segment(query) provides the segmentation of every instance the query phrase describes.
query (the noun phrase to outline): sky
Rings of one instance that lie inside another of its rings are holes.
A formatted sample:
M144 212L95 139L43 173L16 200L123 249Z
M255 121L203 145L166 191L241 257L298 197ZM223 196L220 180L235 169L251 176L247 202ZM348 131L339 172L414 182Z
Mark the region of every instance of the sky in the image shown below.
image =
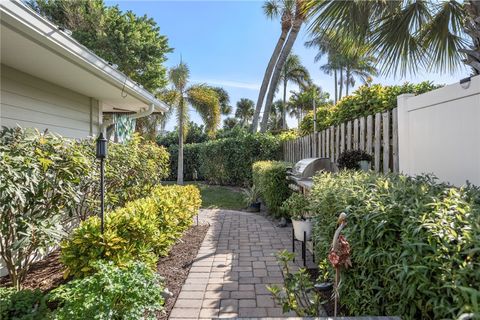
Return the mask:
M167 67L175 66L182 60L189 65L191 76L191 83L204 83L222 87L229 93L232 106L235 108L236 102L242 98L248 98L256 102L263 75L280 33L280 24L278 20L270 20L265 17L262 10L263 1L239 0L207 1L198 0L194 1L106 1L106 5L118 5L122 11L131 10L138 15L146 15L154 19L160 28L160 33L168 37L170 47L175 49L168 56ZM333 96L333 78L320 71L319 67L326 62L325 58L315 64L314 59L317 51L305 47L304 43L310 38L307 29L304 25L294 45L293 52L300 56L302 63L309 71L314 82ZM397 77L375 77L373 82L387 85L400 84L406 81L415 82L430 80L440 84L450 84L468 76L470 72L465 68L454 74L441 74L425 73L403 78ZM201 118L192 109L190 112L191 120L201 124ZM176 118L172 117L167 123L166 130L173 130ZM288 118L289 127L296 126L297 120ZM288 90L296 90L295 86L290 85ZM357 81L357 87L361 81Z

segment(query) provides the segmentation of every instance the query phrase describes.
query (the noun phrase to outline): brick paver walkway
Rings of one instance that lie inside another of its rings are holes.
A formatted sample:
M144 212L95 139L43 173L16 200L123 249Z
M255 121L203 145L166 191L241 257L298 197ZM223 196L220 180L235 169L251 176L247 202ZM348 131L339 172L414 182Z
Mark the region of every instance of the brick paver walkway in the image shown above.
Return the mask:
M280 307L275 304L270 293L266 290L266 285L279 284L283 282L280 269L273 254L282 249L291 249L291 228L277 228L271 221L260 215L251 213L225 210L202 210L200 220L208 221L211 225L174 307L169 319L204 318L220 318L279 317L283 316Z

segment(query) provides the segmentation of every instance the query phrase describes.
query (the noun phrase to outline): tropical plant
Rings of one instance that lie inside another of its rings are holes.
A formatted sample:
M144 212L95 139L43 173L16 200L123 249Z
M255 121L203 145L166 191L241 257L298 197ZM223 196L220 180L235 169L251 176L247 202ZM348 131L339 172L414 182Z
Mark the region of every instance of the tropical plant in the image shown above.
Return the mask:
M251 120L254 114L254 101L251 100L246 98L242 98L237 102L236 106L235 117L239 119L239 124L242 126L246 126Z
M0 202L0 254L6 265L13 286L19 290L32 263L65 236L68 218L71 217L82 196L81 185L82 177L88 176L90 165L89 159L76 148L73 141L65 140L53 134L34 131L26 131L20 128L4 128L0 133Z
M252 185L251 187L244 190L243 191L244 197L244 201L247 206L249 206L258 202L258 198L260 197L260 193L258 189L255 185Z
M211 88L205 85L196 85L188 86L190 72L188 66L181 61L178 65L170 69L169 73L169 77L173 87L169 90L163 93L177 110L178 119L179 137L177 183L184 184L183 169L183 153L184 139L187 128L188 118L188 105L191 105L200 115L205 125L205 130L210 137L214 136L220 121L220 114L221 114L219 97L217 92Z
M298 272L293 272L290 267L295 256L295 254L286 250L282 250L276 254L277 259L280 266L284 281L283 287L282 288L277 285L267 286L268 291L272 294L275 301L282 306L283 313L287 313L293 311L300 317L316 317L320 316L319 311L321 307L322 299L321 295L315 290L314 285L309 274L305 268L301 268Z
M198 143L206 142L209 138L205 131L205 126L191 121L188 124L188 129L186 132L184 142L185 144ZM157 143L162 146L167 147L167 148L173 145L178 145L179 139L179 131L177 125L173 131L169 132L165 134L157 137Z
M284 125L284 120L283 116L285 108L285 104L282 100L278 100L273 103L273 104L270 110L270 115L268 125L268 131L273 132L271 133L277 132L282 130Z
M329 94L323 91L321 87L312 84L305 88L301 88L301 91L297 92L292 91L292 94L287 105L287 109L289 110L291 116L297 118L299 128L301 122L306 114L313 109L313 105L315 100L315 105L317 109L317 112L321 110L328 110L331 106L332 102L329 98ZM317 117L317 123L324 121L324 117Z
M473 68L474 74L478 74L478 64L480 57L478 53L478 43L479 28L478 15L480 11L480 4L476 1L466 1L465 5L459 1L396 1L392 2L376 1L308 1L305 7L310 21L310 30L314 35L325 31L334 30L341 37L352 39L360 45L369 45L368 52L374 56L384 74L399 74L404 75L408 72L415 73L422 69L438 71L442 72L448 70L452 72L460 66L463 56L462 52L467 53L469 57L465 62ZM465 49L470 42L472 50ZM467 34L471 36L473 41L469 41Z
M283 211L285 216L289 217L294 220L304 220L310 217L309 209L310 203L308 197L300 193L296 192L291 194L289 198L284 201L281 206L281 210Z
M294 0L269 0L264 3L263 8L264 14L270 19L276 18L280 17L281 27L281 33L270 59L265 71L256 105L251 127L252 132L256 132L258 128L258 124L261 110L263 106L264 99L271 80L273 72L283 48L288 35L292 27L292 19L295 13L295 4Z
M159 255L163 256L168 254L171 246L192 223L192 218L199 210L201 203L199 190L193 185L182 186L173 185L169 186L157 186L147 197L127 203L125 207L106 213L104 234L100 231L100 221L97 216L91 217L81 223L61 245L61 255L60 259L66 268L65 276L72 275L76 277L80 277L88 275L95 271L94 263L101 259L114 262L116 266L124 267L133 261L142 261L154 270Z
M338 160L337 159L339 169L349 169L356 170L360 169L359 161L372 161L372 155L371 155L366 152L362 150L346 150L340 154Z
M224 89L220 87L211 87L217 94L219 101L221 114L226 116L230 114L232 111L232 107L230 104L230 98L228 92Z
M283 67L281 71L281 75L280 80L283 85L283 105L286 105L286 98L288 82L291 82L297 85L301 88L309 87L311 81L309 73L307 69L301 64L299 56L291 53L289 54ZM282 129L287 129L286 118L286 108L282 108Z
M60 320L79 319L126 319L157 319L156 313L163 310L164 298L163 294L164 290L163 278L144 264L137 262L131 263L125 268L120 268L109 262L97 261L94 265L96 273L86 278L73 280L53 290L48 296L49 300L60 305L53 313L53 319Z
M238 118L234 117L228 117L224 119L223 124L223 130L231 130L240 124Z

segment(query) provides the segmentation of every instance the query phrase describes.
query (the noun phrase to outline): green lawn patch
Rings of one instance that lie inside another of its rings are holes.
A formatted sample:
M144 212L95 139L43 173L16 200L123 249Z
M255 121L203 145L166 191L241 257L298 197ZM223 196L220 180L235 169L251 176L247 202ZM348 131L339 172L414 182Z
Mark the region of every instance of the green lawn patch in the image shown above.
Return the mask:
M214 185L209 185L204 183L198 182L185 182L185 184L193 184L197 186L200 190L202 201L202 208L210 208L208 209L217 208L235 210L242 210L246 208L244 201L244 197L243 193L239 188L233 187ZM163 182L163 184L175 184L175 182Z

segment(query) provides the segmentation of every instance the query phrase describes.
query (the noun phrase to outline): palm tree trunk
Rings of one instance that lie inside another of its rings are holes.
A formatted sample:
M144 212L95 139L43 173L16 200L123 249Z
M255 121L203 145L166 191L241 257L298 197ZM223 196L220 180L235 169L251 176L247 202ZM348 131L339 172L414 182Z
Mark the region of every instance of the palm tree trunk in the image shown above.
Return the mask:
M303 17L301 18L297 18L293 21L292 28L289 35L285 45L282 50L279 58L274 70L272 78L269 86L269 90L267 96L261 126L261 132L265 132L267 129L268 120L271 107L275 93L281 74L281 70L282 70L288 56L289 55L297 37L303 22Z
M273 71L283 47L288 34L291 28L282 27L282 31L276 45L264 74L264 77L262 83L257 101L256 107L252 122L251 129L252 133L257 131L260 114L265 96Z
M347 65L346 72L346 96L350 95L349 94L349 90L350 78L350 69Z
M334 78L335 84L334 88L335 92L335 96L334 98L335 104L337 103L338 99L338 82L337 75L337 71L335 68L334 73Z
M282 116L282 129L285 130L287 129L286 122L286 96L287 86L288 82L286 76L283 81L284 83L283 99Z
M338 97L339 101L342 97L343 91L343 68L340 68L340 73L339 90L339 99Z
M183 155L184 145L184 110L185 104L184 99L185 98L181 97L179 105L180 110L179 111L179 133L178 156L177 179L177 184L181 185L185 184L183 179L184 174L183 170L184 168L183 163L184 159Z

